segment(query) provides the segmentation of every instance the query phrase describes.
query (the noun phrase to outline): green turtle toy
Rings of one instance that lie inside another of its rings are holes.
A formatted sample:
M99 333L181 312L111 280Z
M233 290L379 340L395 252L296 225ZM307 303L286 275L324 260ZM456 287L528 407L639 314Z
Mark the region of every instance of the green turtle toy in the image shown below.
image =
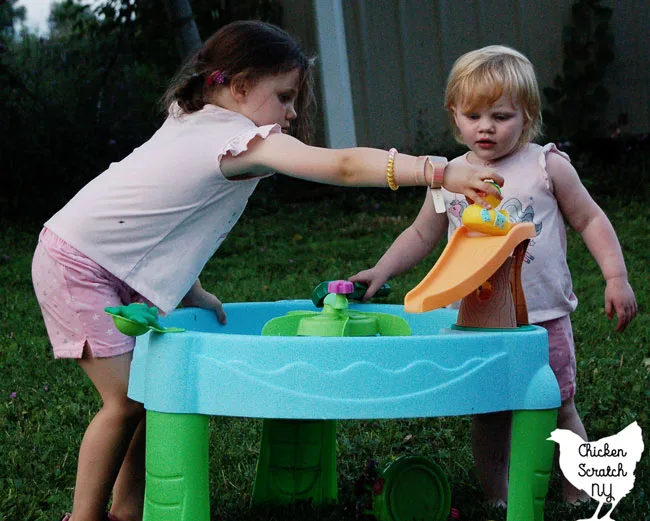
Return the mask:
M158 333L173 333L186 331L181 328L161 326L158 321L158 309L155 307L150 307L142 303L133 303L126 306L105 307L105 312L112 317L116 327L119 331L128 336L139 336L150 331L154 331Z

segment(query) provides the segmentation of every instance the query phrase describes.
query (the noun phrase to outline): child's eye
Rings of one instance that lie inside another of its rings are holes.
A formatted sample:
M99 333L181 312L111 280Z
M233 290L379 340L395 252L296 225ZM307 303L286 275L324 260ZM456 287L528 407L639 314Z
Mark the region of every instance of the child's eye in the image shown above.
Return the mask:
M507 121L511 116L507 114L497 114L494 116L496 120L501 121Z

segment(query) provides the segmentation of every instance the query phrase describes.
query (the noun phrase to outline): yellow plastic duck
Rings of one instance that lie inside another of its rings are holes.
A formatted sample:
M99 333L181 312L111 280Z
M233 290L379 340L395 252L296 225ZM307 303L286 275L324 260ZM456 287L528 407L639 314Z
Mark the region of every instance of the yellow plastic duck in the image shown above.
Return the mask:
M500 200L495 196L490 194L483 198L492 206L492 209L488 210L475 203L469 206L463 211L462 218L462 222L468 229L488 235L506 235L512 226L507 210L498 210L494 209L500 204ZM487 181L494 186L500 191L500 187L492 180Z

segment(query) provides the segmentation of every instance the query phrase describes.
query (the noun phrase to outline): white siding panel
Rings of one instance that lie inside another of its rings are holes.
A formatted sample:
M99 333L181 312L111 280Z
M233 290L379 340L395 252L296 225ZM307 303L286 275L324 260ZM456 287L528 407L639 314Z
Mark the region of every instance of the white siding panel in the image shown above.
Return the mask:
M522 46L521 27L521 18L519 2L515 0L483 0L477 3L477 7L478 31L481 45L491 45L496 44L507 45L515 48L519 50Z
M346 2L345 9L359 12L353 13L359 24L356 29L359 33L358 45L361 47L354 57L350 54L350 72L355 103L355 120L363 119L361 131L356 134L360 145L371 141L375 144L384 146L407 141L409 132L405 107L407 96L404 79L406 72L402 55L402 36L396 3L391 1L379 2ZM357 105L355 88L365 83L362 106ZM349 34L355 28L347 28L348 39L351 43L355 41ZM346 16L346 23L350 16L349 12ZM353 63L355 58L360 61Z
M402 32L405 36L402 46L403 63L409 64L404 75L405 91L408 97L404 100L406 121L408 128L408 145L415 143L417 133L422 125L440 130L445 128L446 120L442 105L446 77L441 46L440 18L438 2L423 0L401 0L399 4ZM418 12L418 17L412 14Z
M442 42L443 60L445 75L447 75L454 61L461 55L481 45L481 41L477 16L478 10L477 1L471 0L440 0L440 11Z
M570 22L572 1L540 0L533 2L529 0L519 0L520 24L520 29L522 37L522 45L518 49L530 59L535 68L540 90L547 86L552 86L554 77L562 71L563 52L562 33L564 26ZM546 101L542 93L542 102Z
M314 0L316 24L320 55L321 80L324 117L325 115L326 146L333 148L348 148L356 146L356 127L354 123L349 72L347 47L341 5L341 0Z

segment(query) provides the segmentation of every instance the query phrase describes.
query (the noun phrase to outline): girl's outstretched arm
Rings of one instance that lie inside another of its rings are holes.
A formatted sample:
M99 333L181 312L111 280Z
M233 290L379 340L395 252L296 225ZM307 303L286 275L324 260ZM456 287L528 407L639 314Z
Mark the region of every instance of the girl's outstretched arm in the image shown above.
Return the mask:
M604 212L589 194L572 165L565 159L553 153L547 157L547 168L553 184L556 198L563 214L572 226L582 237L601 270L606 282L605 297L605 312L611 321L615 310L617 317L617 330L622 332L637 313L637 305L634 293L628 281L628 274L619 241L612 225Z
M388 152L380 149L367 148L331 149L309 146L290 136L283 134L273 134L264 139L258 139L250 144L247 151L235 157L229 156L222 158L221 168L226 178L245 173L262 173L270 171L276 171L290 176L327 184L346 186L368 186L383 187L387 186L387 175ZM483 180L490 178L502 186L503 180L497 173L485 168L452 164L445 169L443 184L448 190L465 195L485 206L489 206L481 197L479 192L490 193L500 197L495 188ZM394 167L394 178L397 185L416 186L416 157L398 153L395 158ZM433 167L427 163L426 180L428 186L433 175ZM424 183L420 174L420 184Z

